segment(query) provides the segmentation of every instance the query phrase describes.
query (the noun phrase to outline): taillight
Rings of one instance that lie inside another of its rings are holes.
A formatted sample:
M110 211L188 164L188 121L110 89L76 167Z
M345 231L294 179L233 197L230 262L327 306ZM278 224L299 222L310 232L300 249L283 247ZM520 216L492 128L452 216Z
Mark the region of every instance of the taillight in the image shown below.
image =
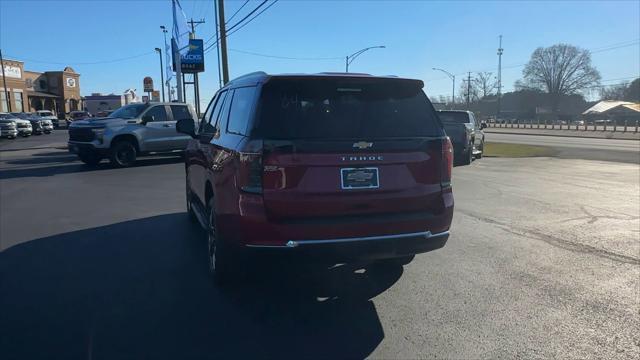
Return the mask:
M262 175L263 171L262 158L261 154L257 153L247 153L239 152L239 161L238 186L242 191L257 194L262 194L263 190L262 181Z
M445 188L451 186L452 171L453 163L453 146L448 136L442 143L442 159L441 182L441 187Z

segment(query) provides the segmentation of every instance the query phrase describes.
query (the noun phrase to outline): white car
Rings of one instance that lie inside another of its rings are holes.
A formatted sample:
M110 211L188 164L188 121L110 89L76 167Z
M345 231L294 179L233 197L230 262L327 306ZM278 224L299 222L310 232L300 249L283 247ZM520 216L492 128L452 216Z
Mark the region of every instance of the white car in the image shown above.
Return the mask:
M59 119L49 110L39 110L33 113L33 114L41 119L46 119L50 120L53 124L53 126L57 128L59 125Z
M27 120L20 119L9 113L0 113L0 119L14 121L17 127L17 131L18 135L25 137L32 135L33 130L31 122Z

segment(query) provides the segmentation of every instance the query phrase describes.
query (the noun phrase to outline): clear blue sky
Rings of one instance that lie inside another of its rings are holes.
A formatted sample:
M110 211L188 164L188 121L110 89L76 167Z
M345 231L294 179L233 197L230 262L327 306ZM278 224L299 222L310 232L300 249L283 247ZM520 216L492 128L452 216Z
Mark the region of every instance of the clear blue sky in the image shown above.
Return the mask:
M228 48L287 57L339 57L332 60L290 60L261 57L230 51L229 56L231 77L258 70L275 73L298 72L344 71L344 55L368 46L385 44L387 49L376 49L364 54L352 64L351 71L378 74L392 74L426 80L426 93L431 96L451 94L451 81L442 74L433 71L431 67L440 67L457 74L473 71L497 71L498 34L504 35L503 82L506 91L512 90L514 81L521 77L522 66L535 48L563 42L594 50L593 63L600 71L605 84L615 84L620 79L640 76L640 1L497 2L363 1L280 1L229 39ZM164 47L159 25L171 26L171 1L14 1L0 0L0 46L6 57L25 61L25 69L38 71L59 70L68 64L81 74L80 82L83 96L94 92L119 93L128 88L142 89L142 77L151 76L159 83L158 55L152 52L155 47ZM199 1L181 0L186 16L207 21L197 28L198 37L208 39L214 32L213 0ZM206 54L207 71L201 75L201 91L203 102L207 101L218 87L215 52ZM242 5L244 1L225 1L227 19ZM91 65L81 63L111 60L148 53L149 54L125 61ZM232 25L260 2L252 1L232 21Z

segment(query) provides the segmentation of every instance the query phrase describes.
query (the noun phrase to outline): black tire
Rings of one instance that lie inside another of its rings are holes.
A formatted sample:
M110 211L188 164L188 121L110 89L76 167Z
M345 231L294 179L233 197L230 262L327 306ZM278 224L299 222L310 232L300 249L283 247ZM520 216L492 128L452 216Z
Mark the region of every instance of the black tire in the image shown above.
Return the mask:
M207 213L208 219L207 224L207 228L205 232L207 240L207 254L209 267L209 271L216 284L221 285L228 285L234 277L235 266L232 252L229 246L225 242L220 239L217 226L213 197L209 202L207 209Z
M109 156L111 164L115 167L120 167L120 168L133 166L136 160L137 154L137 150L135 145L131 141L125 140L121 140L112 145Z
M470 165L472 161L474 156L473 153L473 144L471 141L468 145L468 149L464 154L463 152L463 156L461 160L461 164L464 165Z
M476 159L481 159L483 157L484 147L484 140L482 140L479 148L479 153L476 157Z
M84 163L87 165L91 166L95 166L99 164L102 159L102 156L94 152L90 151L83 151L78 154L79 159Z
M378 260L376 261L376 265L386 266L390 265L391 266L402 266L407 265L413 261L415 257L415 255L407 255L401 257L391 258Z

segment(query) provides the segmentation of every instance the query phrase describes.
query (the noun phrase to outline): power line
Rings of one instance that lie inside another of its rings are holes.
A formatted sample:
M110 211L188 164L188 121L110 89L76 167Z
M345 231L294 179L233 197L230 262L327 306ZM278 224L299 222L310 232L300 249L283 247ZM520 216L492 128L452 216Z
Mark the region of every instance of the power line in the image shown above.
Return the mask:
M278 0L273 0L270 4L252 18L250 19L246 22L242 24L231 32L226 34L226 37L228 37L242 28L258 17L276 3L277 3ZM218 38L217 37L216 41L207 46L204 50L205 53L209 53L207 52L211 51L211 48L217 44L220 39ZM216 36L212 36L207 42L211 41ZM239 24L238 22L236 25Z
M230 48L229 50L232 51L245 54L263 57L270 58L282 59L291 60L343 60L343 57L299 57L283 56L273 55L258 53L250 51L235 49Z
M257 6L248 14L240 20L235 24L229 27L227 30L230 32L235 28L241 24L248 18L252 15L269 1L267 0L262 0L264 1Z
M20 59L26 61L37 63L49 64L64 65L93 65L111 63L130 60L148 55L155 53L155 50L141 54L127 57L108 60L97 61L91 62L79 62L75 63L63 62L56 62L48 61L33 59L19 57L9 56L10 57Z
M235 11L227 21L226 19L226 24L228 24L242 9L243 8L248 4L250 0L246 0L236 12Z

